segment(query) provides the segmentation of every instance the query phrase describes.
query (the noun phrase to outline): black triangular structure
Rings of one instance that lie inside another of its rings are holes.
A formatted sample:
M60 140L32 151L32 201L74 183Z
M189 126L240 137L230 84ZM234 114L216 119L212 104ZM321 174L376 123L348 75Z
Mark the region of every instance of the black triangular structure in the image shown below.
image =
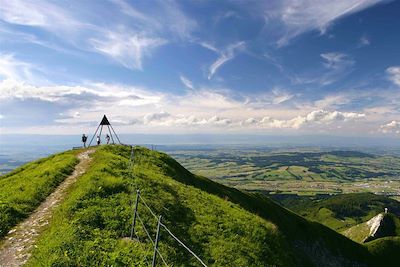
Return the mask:
M107 118L106 115L104 115L100 123L100 125L110 125L110 123Z
M108 129L110 135L111 141L112 139L112 144L115 144L114 139L114 137L115 136L118 141L119 144L121 144L121 143L111 124L107 118L106 115L104 115L93 136L90 141L89 146L90 147L93 140L97 134L97 133L100 127L99 137L101 138L101 134L103 129L103 126L106 125ZM114 135L113 137L113 133Z

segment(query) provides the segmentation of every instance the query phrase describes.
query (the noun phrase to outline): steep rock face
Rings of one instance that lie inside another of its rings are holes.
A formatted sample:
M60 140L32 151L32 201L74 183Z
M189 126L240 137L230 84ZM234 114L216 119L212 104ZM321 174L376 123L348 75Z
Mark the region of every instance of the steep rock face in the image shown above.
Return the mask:
M364 241L364 242L368 242L374 240L378 238L392 236L396 236L396 221L400 220L397 218L392 214L382 214L382 213L374 217L375 219L376 220L371 222L372 218L369 222L371 227L370 230L370 234Z
M345 231L344 235L358 242L365 243L379 238L392 236L396 236L400 234L400 219L393 214L389 213L380 213L368 221L364 223L359 224Z
M377 231L382 228L382 222L385 216L381 213L367 221L366 224L370 229L369 234L365 239L363 242L367 242L371 240L378 238L376 236Z

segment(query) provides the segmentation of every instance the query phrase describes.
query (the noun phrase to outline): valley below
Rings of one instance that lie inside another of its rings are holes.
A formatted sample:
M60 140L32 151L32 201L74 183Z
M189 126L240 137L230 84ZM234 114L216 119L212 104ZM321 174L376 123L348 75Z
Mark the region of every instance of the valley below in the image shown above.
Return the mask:
M180 163L194 173L208 177L223 184L243 190L258 191L269 194L292 194L305 195L355 193L368 192L388 196L395 199L400 200L400 157L395 155L381 155L350 150L332 150L316 148L299 148L285 149L240 147L238 148L212 148L206 149L188 148L180 150L169 151Z

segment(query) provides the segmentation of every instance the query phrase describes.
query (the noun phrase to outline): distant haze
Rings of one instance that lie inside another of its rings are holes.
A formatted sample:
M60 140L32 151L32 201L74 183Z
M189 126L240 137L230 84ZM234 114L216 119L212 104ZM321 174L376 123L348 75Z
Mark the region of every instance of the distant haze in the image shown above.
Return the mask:
M122 134L118 136L123 144L136 144L141 145L145 144L162 145L219 145L252 145L275 146L315 146L338 147L387 147L400 148L400 139L396 137L366 137L344 136L308 135L301 136L295 135L291 136L287 135L278 136L274 135L263 135L215 134L196 134L184 135L162 134ZM16 134L12 135L0 135L0 145L22 146L26 145L31 146L41 146L45 145L52 146L60 146L65 148L82 145L80 135L31 135ZM89 134L88 143L93 136Z

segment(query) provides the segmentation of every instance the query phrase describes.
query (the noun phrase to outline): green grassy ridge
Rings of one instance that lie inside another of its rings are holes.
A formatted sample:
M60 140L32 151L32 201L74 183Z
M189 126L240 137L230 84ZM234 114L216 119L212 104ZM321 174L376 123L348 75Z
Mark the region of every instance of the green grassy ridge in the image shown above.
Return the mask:
M58 184L64 180L67 176L73 172L75 165L79 162L75 155L77 151L68 151L63 153L50 156L24 165L7 174L0 177L0 238L5 236L10 229L25 218L55 189Z
M366 246L371 254L374 256L374 263L378 266L398 266L400 261L400 237L398 236L396 237L386 237L380 238L370 242L366 243Z
M291 253L288 245L275 225L246 211L237 205L193 187L184 185L159 171L162 166L161 154L142 149L136 149L143 155L137 156L133 180L127 171L129 152L128 148L107 146L101 148L93 154L92 166L71 188L67 199L58 208L48 228L42 235L33 254L28 266L108 266L148 266L144 258L151 259L152 251L149 245L141 242L131 241L121 238L129 234L132 211L132 201L134 188L141 188L142 195L156 212L163 215L163 222L194 251L211 266L265 266L270 262L282 266L294 266L295 258ZM174 266L198 266L195 260L164 232L160 242L160 250ZM152 236L154 236L155 222L143 206L139 207L139 211L144 221L149 224ZM146 238L143 230L139 228L140 241Z
M167 155L163 154L164 168L160 169L175 179L182 182L199 188L206 192L220 196L222 198L238 204L255 214L276 224L289 240L292 240L291 244L296 247L296 256L300 258L304 257L304 254L308 254L307 258L315 260L314 256L322 258L327 255L321 255L313 250L326 250L326 254L332 252L337 255L341 255L350 259L357 259L363 262L363 258L367 260L369 256L365 253L365 249L334 231L318 223L312 223L292 212L283 208L274 202L260 194L256 194L246 193L214 182L206 178L197 176L193 180L193 175L172 158ZM329 259L335 262L334 256ZM328 262L319 262L323 265ZM300 250L304 251L298 252Z
M167 155L142 148L135 148L134 180L127 169L130 151L129 147L113 146L100 147L94 154L91 167L69 190L68 197L57 209L46 231L41 235L28 266L146 266L146 260L151 258L151 247L143 242L133 241L121 238L129 234L132 206L133 193L136 188L140 188L149 205L159 214L163 215L165 224L210 266L314 266L334 264L343 266L358 264L362 265L373 261L366 248L322 225L310 222L258 194L249 194L219 184L205 178L193 175ZM173 266L198 266L195 261L164 233L161 233L160 251ZM154 236L155 222L143 207L139 207L139 212ZM144 239L144 231L138 226L140 240Z
M385 207L398 216L400 215L400 202L385 196L380 195L376 195L372 193L350 193L330 196L326 195L310 197L306 196L288 195L271 195L271 197L286 207L307 218L307 219L319 222L333 229L341 232L356 225L367 221L383 211Z

